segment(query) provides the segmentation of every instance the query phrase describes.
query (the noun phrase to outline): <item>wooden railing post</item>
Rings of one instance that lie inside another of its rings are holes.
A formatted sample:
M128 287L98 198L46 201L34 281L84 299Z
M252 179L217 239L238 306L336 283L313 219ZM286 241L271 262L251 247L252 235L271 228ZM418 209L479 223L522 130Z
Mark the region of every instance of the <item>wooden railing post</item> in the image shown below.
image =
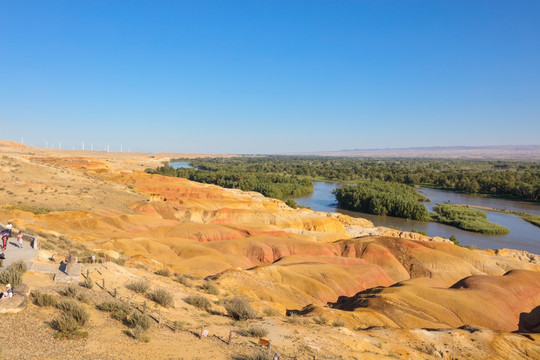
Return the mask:
M105 279L102 279L102 289L105 290Z
M147 303L148 302L144 301L143 308L143 314L146 314L147 308Z

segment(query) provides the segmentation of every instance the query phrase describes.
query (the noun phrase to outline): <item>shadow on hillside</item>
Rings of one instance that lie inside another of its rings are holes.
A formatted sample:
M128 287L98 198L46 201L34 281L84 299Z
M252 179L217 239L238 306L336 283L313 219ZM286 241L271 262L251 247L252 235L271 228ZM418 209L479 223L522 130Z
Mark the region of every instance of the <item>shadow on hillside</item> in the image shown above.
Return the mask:
M518 326L518 332L533 333L540 333L540 306L537 306L528 313L524 312L520 314Z

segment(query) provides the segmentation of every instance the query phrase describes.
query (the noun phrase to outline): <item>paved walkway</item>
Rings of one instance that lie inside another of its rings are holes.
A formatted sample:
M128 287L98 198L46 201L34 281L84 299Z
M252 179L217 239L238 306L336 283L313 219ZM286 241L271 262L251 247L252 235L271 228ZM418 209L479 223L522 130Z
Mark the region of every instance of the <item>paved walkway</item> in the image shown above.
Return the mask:
M28 268L30 268L33 261L37 258L38 250L31 248L29 241L23 241L23 248L21 249L19 248L16 237L12 237L8 239L7 249L4 252L6 258L3 263L4 268L6 268L14 262L21 260L26 263Z

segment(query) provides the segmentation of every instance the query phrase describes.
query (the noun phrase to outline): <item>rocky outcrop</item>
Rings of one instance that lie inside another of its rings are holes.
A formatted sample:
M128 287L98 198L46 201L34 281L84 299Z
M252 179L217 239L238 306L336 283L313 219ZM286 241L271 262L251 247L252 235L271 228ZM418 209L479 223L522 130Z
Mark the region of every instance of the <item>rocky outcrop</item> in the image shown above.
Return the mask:
M12 314L17 313L22 311L27 308L28 302L28 298L30 291L28 286L24 284L20 284L13 287L13 296L10 298L0 298L0 314Z

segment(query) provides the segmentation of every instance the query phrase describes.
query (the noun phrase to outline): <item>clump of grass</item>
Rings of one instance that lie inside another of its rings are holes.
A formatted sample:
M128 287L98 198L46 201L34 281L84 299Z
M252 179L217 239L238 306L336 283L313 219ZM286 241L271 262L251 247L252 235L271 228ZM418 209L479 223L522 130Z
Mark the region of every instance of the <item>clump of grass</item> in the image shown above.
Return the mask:
M133 291L137 293L145 293L149 290L150 286L149 282L141 279L142 280L136 280L126 284L126 288Z
M85 332L81 332L78 330L87 323L90 317L89 313L80 305L71 300L63 300L57 304L57 307L62 310L62 314L52 322L52 327L60 332L60 337L71 338L85 337L89 334Z
M132 328L140 327L143 331L147 331L151 326L152 324L152 320L146 315L133 312L129 318L128 325Z
M111 260L118 265L123 266L124 266L126 262L126 258L122 256L118 257L118 258Z
M181 276L177 276L175 280L185 286L189 288L193 287L193 285L189 279L186 275L179 275Z
M184 321L174 321L173 324L173 328L176 330L182 330L186 324L186 322Z
M209 310L211 307L211 303L206 297L199 295L190 295L184 299L185 302L191 305L204 310Z
M35 302L38 306L43 306L41 307L50 306L54 307L56 306L58 302L56 297L50 294L38 292L37 291L32 293L32 297L34 298Z
M228 299L225 303L225 308L229 316L230 316L236 320L246 320L255 318L257 315L257 310L253 309L247 300L243 298L239 297L235 297Z
M80 292L77 297L77 300L84 303L90 304L92 302L91 298L87 292Z
M75 285L71 284L67 286L61 291L61 295L70 298L76 298L79 293L79 290Z
M275 309L270 307L267 307L263 309L263 312L265 316L272 317L278 315L278 313Z
M256 326L251 326L250 328L242 330L241 334L244 336L249 337L263 337L267 336L268 332L268 331L265 327L254 325Z
M346 324L345 323L342 319L334 319L333 323L332 321L332 326L335 327L345 327Z
M81 281L79 285L86 288L91 289L93 288L94 284L90 277L86 278L82 281Z
M161 269L154 272L156 273L154 274L166 277L170 277L171 275L170 270L166 269Z
M174 303L174 299L172 293L164 289L157 289L152 292L150 296L151 300L152 300L164 307L173 307Z
M21 273L22 274L26 272L27 270L27 265L22 260L18 260L10 265L9 269L13 270L11 271L16 271Z
M1 272L0 273L0 283L7 284L9 283L13 286L17 285L22 284L22 273L10 267L9 268Z
M127 304L117 301L105 301L97 306L98 309L102 311L109 312L112 318L119 320L125 320L129 316L131 312L131 308Z
M300 317L296 314L291 314L291 315L287 317L287 323L296 325L301 323L302 321Z
M242 360L271 360L273 356L261 350L259 350L247 355L240 355L236 357L237 359Z
M219 294L219 291L213 282L209 280L205 280L207 281L204 281L200 288L210 294L217 295Z
M321 315L319 316L313 317L313 319L314 323L319 325L323 325L327 323L327 319Z
M131 332L131 336L135 339L142 341L147 343L150 342L150 338L142 327L137 325L137 326L134 327Z

